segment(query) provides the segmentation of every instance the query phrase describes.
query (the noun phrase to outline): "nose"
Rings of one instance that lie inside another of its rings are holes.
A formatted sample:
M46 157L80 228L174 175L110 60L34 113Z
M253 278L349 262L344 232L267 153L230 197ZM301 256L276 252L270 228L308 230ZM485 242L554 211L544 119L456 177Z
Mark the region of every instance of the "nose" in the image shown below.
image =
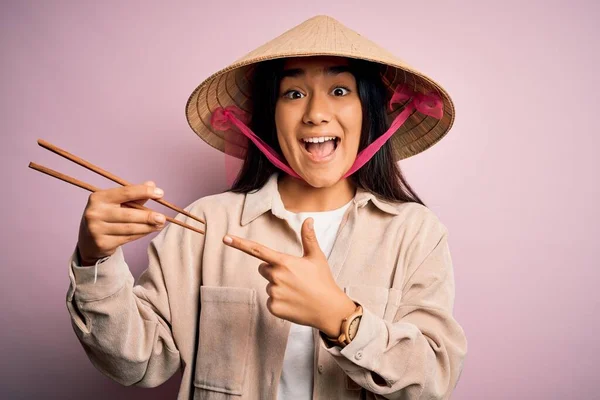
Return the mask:
M331 106L328 100L326 95L316 93L312 93L314 94L309 98L304 115L303 120L304 123L310 125L318 125L330 122L332 117Z

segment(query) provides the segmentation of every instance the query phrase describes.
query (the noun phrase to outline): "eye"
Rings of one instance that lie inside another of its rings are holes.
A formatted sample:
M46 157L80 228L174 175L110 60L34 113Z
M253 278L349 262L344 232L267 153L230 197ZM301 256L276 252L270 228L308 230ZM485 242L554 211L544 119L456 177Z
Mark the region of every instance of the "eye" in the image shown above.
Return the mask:
M335 87L332 92L334 96L339 97L344 96L350 93L350 91L348 88L344 87Z
M286 92L285 92L282 97L293 100L294 99L298 99L304 97L304 95L300 92L296 90L290 90Z

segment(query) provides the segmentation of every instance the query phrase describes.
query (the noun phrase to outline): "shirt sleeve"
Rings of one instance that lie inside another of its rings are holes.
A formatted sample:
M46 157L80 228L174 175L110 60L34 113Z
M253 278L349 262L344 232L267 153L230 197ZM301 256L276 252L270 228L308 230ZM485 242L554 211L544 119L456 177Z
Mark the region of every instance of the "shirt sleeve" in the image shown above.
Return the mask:
M111 256L97 261L94 266L80 266L76 248L69 261L70 286L67 293L66 302L73 328L87 355L96 368L110 378L126 386L155 387L165 382L179 369L181 361L171 327L171 312L168 288L170 275L163 274L163 268L168 268L172 271L200 262L204 239L199 240L203 244L191 246L192 239L198 244L197 234L174 224L168 224L150 243L147 251L149 262L147 269L141 274L136 285L120 246ZM180 214L176 218L189 224L195 223L183 220L187 218Z
M467 343L465 333L452 314L455 288L452 265L445 227L440 235L432 235L424 257L413 257L422 260L407 270L409 274L403 283L401 301L393 321L384 320L363 306L363 313L357 333L352 342L343 348L337 346L329 347L320 337L320 342L352 380L369 391L388 399L448 399L455 387L461 374L467 351Z

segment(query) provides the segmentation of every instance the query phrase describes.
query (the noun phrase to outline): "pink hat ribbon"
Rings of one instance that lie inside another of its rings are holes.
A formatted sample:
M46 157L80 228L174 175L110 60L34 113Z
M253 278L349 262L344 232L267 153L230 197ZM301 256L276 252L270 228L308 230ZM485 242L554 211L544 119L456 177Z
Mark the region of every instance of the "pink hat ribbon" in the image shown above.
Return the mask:
M424 94L415 92L405 84L397 86L389 103L390 111L394 109L392 105L401 103L412 98L406 105L403 111L395 117L387 131L359 153L352 166L344 176L346 178L355 172L370 160L383 145L405 122L415 109L423 114L439 119L443 117L443 102L439 95L435 93ZM245 112L234 105L223 108L218 108L212 113L210 123L215 130L226 131L233 125L239 129L242 134L252 141L267 158L277 167L291 176L299 179L303 179L286 164L285 160L247 126L250 118Z
M301 179L299 175L289 167L277 152L247 127L249 119L246 113L234 105L223 108L218 108L212 113L210 122L214 129L221 131L229 129L231 124L238 128L245 136L253 142L274 165L293 177Z
M407 103L403 111L395 117L387 131L359 153L353 165L344 177L351 175L371 159L375 154L383 145L405 122L415 109L423 114L439 119L443 117L443 102L439 95L435 93L423 94L418 92L414 92L408 85L403 84L397 86L389 103L390 112L393 110L393 104L404 102L412 97L412 100Z

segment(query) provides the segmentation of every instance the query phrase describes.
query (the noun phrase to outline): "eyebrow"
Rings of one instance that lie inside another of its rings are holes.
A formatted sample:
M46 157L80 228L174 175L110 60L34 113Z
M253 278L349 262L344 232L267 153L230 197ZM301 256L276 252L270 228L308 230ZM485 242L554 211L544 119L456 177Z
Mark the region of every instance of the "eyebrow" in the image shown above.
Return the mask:
M324 71L326 75L334 76L346 72L350 72L349 66L342 65L344 66L336 66L324 67ZM281 78L290 77L298 77L305 76L306 73L304 69L298 68L292 69L287 69L282 72Z

